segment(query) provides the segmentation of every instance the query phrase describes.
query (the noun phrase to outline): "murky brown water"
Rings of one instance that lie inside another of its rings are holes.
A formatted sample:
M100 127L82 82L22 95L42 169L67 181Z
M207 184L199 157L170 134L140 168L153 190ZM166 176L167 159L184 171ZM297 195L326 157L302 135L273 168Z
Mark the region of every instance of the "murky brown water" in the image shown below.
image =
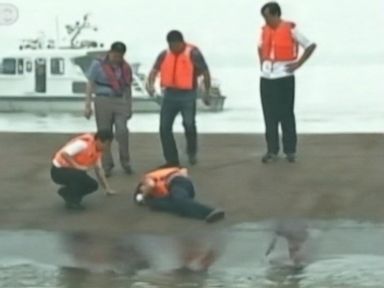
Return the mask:
M106 287L110 288L129 287L207 287L309 287L382 287L384 280L384 225L341 220L339 221L306 221L308 227L290 222L278 235L275 247L269 256L265 258L265 253L275 233L271 222L241 224L224 231L201 231L194 235L190 234L166 236L162 235L120 235L115 237L83 233L68 234L39 231L0 231L0 287L17 287L82 288ZM294 266L289 254L290 240L304 239L297 254L300 260L300 267ZM305 237L295 237L306 230Z

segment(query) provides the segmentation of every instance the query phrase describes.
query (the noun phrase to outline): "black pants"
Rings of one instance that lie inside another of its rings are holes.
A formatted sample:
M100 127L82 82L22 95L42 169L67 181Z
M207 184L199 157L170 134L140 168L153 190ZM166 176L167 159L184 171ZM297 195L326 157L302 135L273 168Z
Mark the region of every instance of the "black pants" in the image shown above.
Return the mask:
M279 152L279 124L281 124L282 133L283 151L287 154L296 152L297 139L295 118L294 111L295 79L293 75L288 77L273 79L269 79L261 78L260 85L260 92L266 130L265 135L268 152L276 154Z
M83 197L88 194L92 193L98 189L98 184L96 180L91 177L84 171L76 169L70 168L58 168L52 165L51 170L51 177L53 181L57 184L62 185L58 191L59 195L68 203L80 203Z
M146 202L150 208L161 211L168 212L182 216L192 218L204 220L213 210L211 207L201 204L194 200L195 192L193 184L190 179L182 176L178 176L171 180L169 185L170 193L167 197L162 198L158 198L150 197Z
M181 113L185 134L187 146L185 151L190 155L195 155L197 151L197 132L195 119L196 115L196 91L194 90L189 91L173 90L166 89L161 108L160 117L160 135L163 152L166 162L170 164L179 164L179 158L176 143L173 134L173 126L175 119L179 112Z

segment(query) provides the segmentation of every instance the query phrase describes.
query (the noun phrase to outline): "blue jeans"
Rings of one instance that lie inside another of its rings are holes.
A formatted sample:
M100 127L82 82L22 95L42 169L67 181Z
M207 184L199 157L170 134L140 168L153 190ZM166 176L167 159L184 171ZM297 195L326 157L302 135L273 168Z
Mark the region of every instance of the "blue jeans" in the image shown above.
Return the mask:
M177 148L173 133L173 126L175 119L179 112L181 113L185 134L187 146L187 154L194 156L197 151L197 132L195 119L196 113L196 99L197 95L195 90L176 90L166 89L161 108L160 117L160 135L163 152L166 162L170 164L179 164L179 160Z
M155 210L167 212L179 215L185 217L199 219L204 220L214 209L210 207L200 203L194 200L195 192L193 184L189 178L180 176L177 176L170 181L169 188L170 192L168 196L163 198L155 198L153 197L146 200L146 202L150 208Z

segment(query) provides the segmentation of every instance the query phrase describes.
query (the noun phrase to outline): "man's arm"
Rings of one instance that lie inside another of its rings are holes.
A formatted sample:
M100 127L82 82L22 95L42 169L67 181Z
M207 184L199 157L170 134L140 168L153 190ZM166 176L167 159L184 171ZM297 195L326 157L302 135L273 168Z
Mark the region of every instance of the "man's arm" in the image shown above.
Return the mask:
M317 47L315 43L312 44L304 50L304 52L298 61L298 62L300 65L300 66L304 64L311 56Z
M84 115L88 120L92 115L93 111L92 110L92 95L94 94L95 88L95 81L97 77L97 73L98 67L101 64L96 61L94 61L91 65L88 71L86 76L87 76L88 81L86 85L85 106Z
M79 165L74 161L73 156L69 155L67 152L63 151L62 153L61 151L61 156L66 160L72 168L85 171L88 170L88 167L80 165Z
M161 65L166 55L166 51L162 51L158 56L151 70L147 79L146 88L150 96L154 96L155 92L155 87L154 87L157 76L160 70Z
M61 155L70 166L72 168L85 171L89 169L89 167L84 166L77 164L77 163L74 159L74 157L85 149L87 148L87 143L81 140L76 140L69 144L62 150Z
M261 69L263 61L262 54L262 50L261 46L258 46L258 55L260 67Z
M157 75L159 72L159 70L157 70L154 68L153 67L149 74L146 87L147 91L148 92L150 96L154 96L155 92L155 90L154 86Z
M211 88L211 76L209 70L205 70L204 72L203 70L202 76L203 78L204 88L206 92L206 93L210 93L209 92Z
M96 176L99 182L105 191L106 196L107 195L112 195L117 193L111 189L107 180L105 176L105 174L101 164L101 161L99 160L94 168Z
M89 119L92 115L93 111L92 110L92 96L94 92L94 82L90 81L88 81L86 85L86 91L85 102L85 106L84 115L86 119Z
M311 56L316 48L316 44L314 43L304 50L304 52L298 61L285 65L288 72L293 72L302 66Z
M208 66L202 53L199 49L195 47L192 51L191 54L192 60L194 64L197 71L198 75L201 75L203 78L204 92L204 99L203 99L206 105L209 105L210 103L209 99L210 95L211 85L211 77Z
M129 115L128 119L130 119L132 116L132 85L129 85L124 91L124 96L128 103L127 103L129 111Z
M287 65L287 71L289 72L293 72L303 65L306 61L310 58L317 46L316 43L312 42L309 40L301 33L296 29L292 29L292 35L298 43L300 46L304 48L304 52L299 59L295 62Z

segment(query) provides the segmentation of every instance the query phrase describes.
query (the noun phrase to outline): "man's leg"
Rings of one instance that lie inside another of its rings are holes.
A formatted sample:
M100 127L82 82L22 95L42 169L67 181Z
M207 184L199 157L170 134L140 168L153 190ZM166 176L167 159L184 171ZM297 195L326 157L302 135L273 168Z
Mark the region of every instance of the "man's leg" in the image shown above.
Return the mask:
M84 174L79 175L79 180L77 183L79 184L78 189L79 193L77 194L81 195L80 201L81 201L83 197L98 190L98 188L99 186L97 181L86 173L82 173Z
M174 214L177 214L177 210L176 210L174 205L170 197L160 198L151 198L153 197L146 199L146 203L151 209L159 211L166 212Z
M186 150L189 157L189 161L192 165L196 164L197 158L196 160L197 148L197 139L196 116L196 98L194 90L193 92L185 92L192 95L186 95L185 99L181 99L181 111L185 133L187 148Z
M65 168L58 168L52 165L51 170L51 177L54 183L61 185L63 185L57 190L58 194L63 198L66 203L69 203L73 201L72 196L72 194L68 186L71 181L71 176L73 175L73 171L71 171L75 169Z
M165 96L161 107L160 118L160 135L162 146L164 156L167 164L179 165L179 160L177 148L173 133L173 127L174 121L179 111L180 111L179 102L173 99L171 99Z
M70 193L71 200L70 201L73 206L68 208L78 208L84 196L93 192L97 190L98 188L98 184L96 180L91 177L84 171L75 171L79 173L74 173L72 174L70 183L68 183L68 190Z
M112 101L109 97L101 96L97 96L94 98L95 108L95 114L97 129L100 130L107 130L113 132L114 114L113 110L114 106ZM103 167L107 176L110 176L111 171L114 166L114 163L111 151L111 146L109 145L103 153L102 162Z
M267 144L267 155L264 156L273 155L277 155L279 151L279 144L278 127L279 121L277 113L278 105L275 93L274 80L267 79L261 78L260 85L260 92L262 105L265 124L265 137ZM271 159L265 161L263 156L263 162L267 162Z
M284 153L288 156L293 156L296 152L297 138L296 129L296 125L294 112L295 80L294 76L281 78L279 84L276 88L279 90L281 107L281 121L283 137L283 147Z
M64 199L66 203L71 205L74 204L76 205L79 204L84 196L97 190L98 188L98 183L84 171L79 170L70 168L58 168L52 167L51 171L51 175L54 182L58 184L63 185L58 192L60 196Z
M114 110L115 136L119 146L119 153L120 161L121 165L126 172L131 175L132 171L130 163L129 144L129 131L127 125L128 123L130 110L128 101L123 98L117 98L113 100L115 101L114 106L115 106Z
M175 177L169 185L170 187L170 196L175 207L176 213L184 217L193 218L202 220L206 219L209 214L215 210L207 205L202 204L198 202L193 199L195 193L193 184L190 179L183 177Z

